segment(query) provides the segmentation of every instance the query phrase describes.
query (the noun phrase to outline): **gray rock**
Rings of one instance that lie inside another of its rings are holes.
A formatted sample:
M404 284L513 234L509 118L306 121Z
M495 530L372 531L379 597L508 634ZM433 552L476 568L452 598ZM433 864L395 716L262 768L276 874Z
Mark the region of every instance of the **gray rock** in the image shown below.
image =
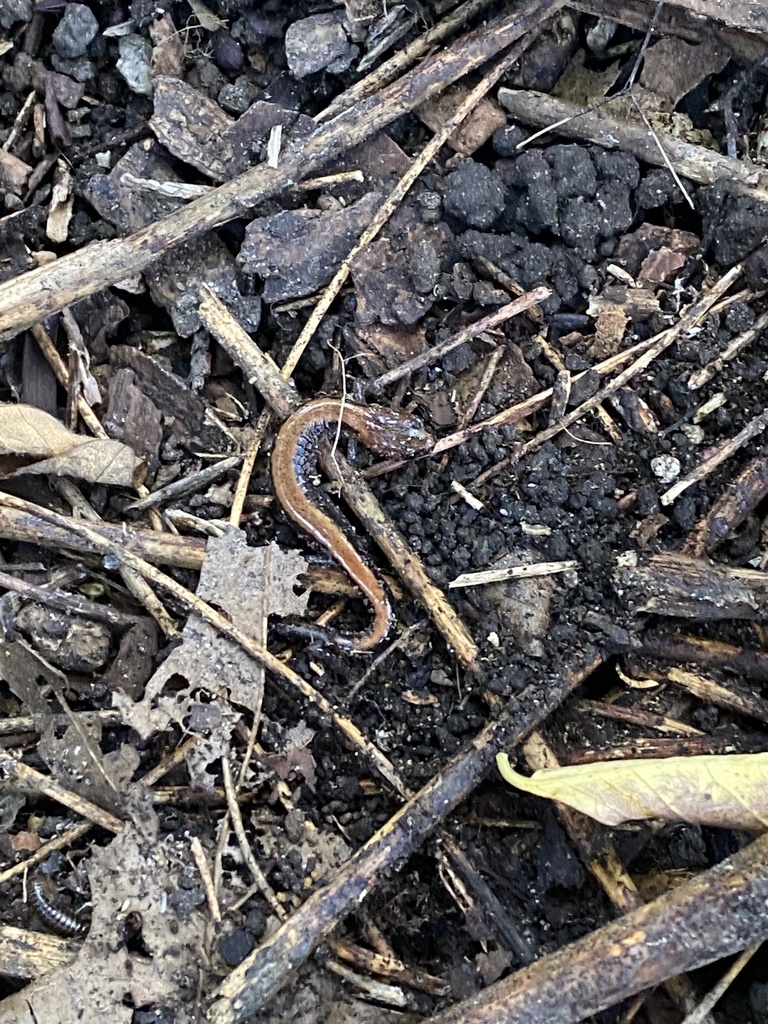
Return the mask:
M0 5L0 27L7 30L17 21L28 22L32 16L32 0L4 0Z
M311 16L293 23L287 29L285 37L285 47L288 66L292 75L298 79L327 68L346 55L350 49L350 43L342 25L343 15L335 13L326 13Z
M137 94L151 96L153 89L150 67L152 51L150 43L142 37L136 34L132 34L119 39L118 47L120 56L117 62L117 69L131 90Z
M52 38L55 49L59 56L66 59L73 59L84 55L90 42L94 39L99 29L98 21L90 9L83 4L71 3L66 6L63 15L53 32Z

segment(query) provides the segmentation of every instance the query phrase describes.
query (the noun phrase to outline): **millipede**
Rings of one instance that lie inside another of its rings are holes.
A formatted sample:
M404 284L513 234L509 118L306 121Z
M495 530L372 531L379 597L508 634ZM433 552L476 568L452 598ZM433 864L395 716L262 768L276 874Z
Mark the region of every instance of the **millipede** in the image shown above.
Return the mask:
M31 888L33 902L39 916L51 929L65 936L74 936L82 932L82 924L75 917L53 906L44 895L40 882L33 880Z

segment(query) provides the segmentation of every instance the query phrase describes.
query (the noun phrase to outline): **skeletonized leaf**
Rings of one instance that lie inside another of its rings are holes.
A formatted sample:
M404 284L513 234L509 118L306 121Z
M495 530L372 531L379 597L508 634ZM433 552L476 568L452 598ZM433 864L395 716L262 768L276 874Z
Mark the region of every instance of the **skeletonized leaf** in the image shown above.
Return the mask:
M20 404L1 404L0 412L0 475L35 474L67 475L92 482L108 485L131 487L142 464L131 448L121 442L75 434L53 416L32 406Z
M497 755L497 766L504 779L513 786L531 794L561 802L611 826L628 821L651 818L687 821L704 825L762 831L768 828L768 753L686 756L659 759L637 759L577 765L536 772L532 777L523 776L512 768L505 753Z
M186 755L186 765L195 786L210 790L216 777L208 771L210 763L225 755L240 714L232 704L246 706L259 718L264 690L264 670L239 645L193 613L184 626L181 643L173 649L146 684L142 698L136 702L118 688L113 694L114 705L120 709L124 720L145 739L175 724L198 740ZM243 532L232 527L222 536L209 540L196 594L223 611L241 631L265 643L268 615L305 615L309 594L297 595L293 591L299 576L306 572L307 562L298 552L281 550L274 542L264 547L250 547ZM199 696L201 690L216 697L213 701Z

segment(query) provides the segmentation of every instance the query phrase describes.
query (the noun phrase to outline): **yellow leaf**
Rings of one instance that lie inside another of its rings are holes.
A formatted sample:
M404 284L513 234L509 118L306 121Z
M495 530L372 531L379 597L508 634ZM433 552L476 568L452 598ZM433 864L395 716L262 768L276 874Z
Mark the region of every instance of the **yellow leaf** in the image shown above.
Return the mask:
M497 755L497 765L502 776L509 784L531 794L561 802L611 827L628 821L652 818L686 821L703 825L761 831L768 829L768 753L622 760L570 766L536 772L532 777L523 776L513 769L506 754Z

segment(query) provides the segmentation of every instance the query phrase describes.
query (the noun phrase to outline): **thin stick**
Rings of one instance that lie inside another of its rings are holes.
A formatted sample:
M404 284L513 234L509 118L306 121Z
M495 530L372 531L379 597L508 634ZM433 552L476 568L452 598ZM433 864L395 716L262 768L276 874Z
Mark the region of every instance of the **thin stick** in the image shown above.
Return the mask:
M201 490L227 472L237 467L242 460L242 456L236 455L219 460L195 472L190 473L150 493L146 497L130 503L125 506L125 511L144 511L191 494Z
M754 943L742 951L717 983L700 1002L696 1009L685 1017L682 1024L703 1024L705 1019L725 992L746 966L760 947L761 943Z
M214 923L219 924L222 919L221 912L210 869L202 844L198 836L194 836L191 841L191 852L202 881L211 917Z
M17 733L41 733L47 724L52 722L56 727L69 721L68 717L60 712L51 714L14 716L0 719L0 735L7 736ZM76 712L86 724L93 723L100 723L107 726L122 723L122 713L117 710L107 709L99 711L88 711Z
M115 834L123 830L124 822L87 799L67 789L54 779L44 775L5 752L0 758L0 778L11 785L15 782L40 793L59 803L92 822Z
M195 746L197 742L197 736L190 736L172 750L169 754L165 755L159 763L142 776L140 780L142 787L151 788L172 769L185 761L187 755Z
M31 332L43 355L49 364L60 385L69 395L70 387L70 376L69 371L54 345L49 333L45 330L41 324L36 324L31 327ZM94 437L105 439L109 436L90 406L86 401L82 394L78 393L76 397L77 410L82 419Z
M151 562L181 568L187 568L199 571L205 558L206 543L199 538L174 536L170 534L160 534L147 530L134 529L123 524L117 525L100 522L91 524L91 529L112 540L117 546L134 550ZM56 550L67 548L84 556L94 555L94 550L82 537L73 535L68 529L53 527L28 510L23 512L0 505L0 538L24 542Z
M284 920L286 916L286 910L278 900L273 890L255 859L245 832L236 792L228 759L225 755L221 760L222 772L226 796L229 818L245 862L252 875L259 890L280 920Z
M386 372L370 383L370 390L379 391L390 384L420 369L436 362L461 345L545 300L553 293L548 287L540 286L514 300L475 322L463 328L457 333L391 370Z
M252 474L261 446L263 439L257 431L251 441L242 463L229 514L229 523L238 528L242 518L245 501Z
M703 480L755 436L763 432L768 424L768 410L751 420L738 434L719 445L713 453L688 474L682 477L663 494L660 499L662 505L669 505L686 490L691 486Z
M138 622L138 617L84 598L79 595L42 586L36 586L0 570L0 587L17 594L25 599L41 603L69 614L74 614L101 621L118 628L126 629Z
M434 48L457 29L463 27L477 14L490 5L490 0L468 0L468 2L458 7L441 21L411 43L399 50L393 56L364 78L357 82L333 101L326 109L315 116L318 123L326 123L359 101L375 94L385 85L394 80L404 69L429 52L434 52Z
M732 339L727 346L714 360L692 374L688 381L688 389L697 390L714 378L723 368L725 363L733 359L748 345L752 343L768 325L768 310L759 315L752 326Z
M23 875L26 871L47 859L52 852L63 849L75 843L86 835L93 826L93 821L84 821L70 828L65 832L46 842L37 850L18 863L10 866L0 873L0 885L19 875Z

